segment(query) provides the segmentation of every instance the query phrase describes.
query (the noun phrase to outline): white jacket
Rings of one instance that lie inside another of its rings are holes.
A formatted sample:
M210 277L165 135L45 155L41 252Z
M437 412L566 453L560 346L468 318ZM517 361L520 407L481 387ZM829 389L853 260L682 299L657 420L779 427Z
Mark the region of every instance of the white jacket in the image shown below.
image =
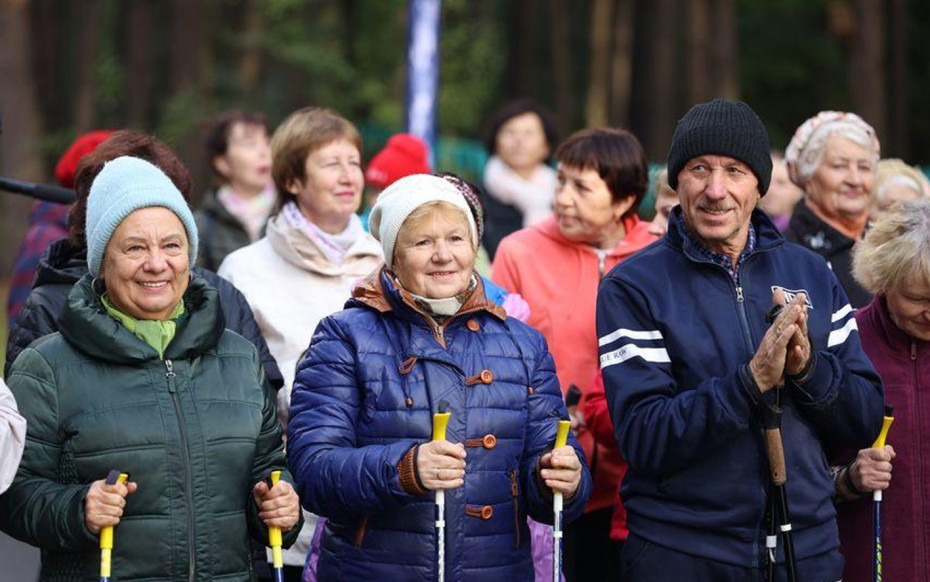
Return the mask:
M228 255L219 268L218 274L231 282L246 297L265 340L282 373L285 385L278 393L278 413L286 434L291 391L296 369L319 322L325 317L342 309L356 283L382 265L383 257L381 245L369 234L365 233L350 247L342 264L332 264L301 229L291 227L281 212L268 221L265 237ZM305 525L298 540L290 550L285 551L284 560L286 564L303 566L317 519L305 511Z
M0 493L4 492L11 484L16 474L24 449L26 434L26 420L18 412L16 402L12 394L7 387L2 378L0 378Z

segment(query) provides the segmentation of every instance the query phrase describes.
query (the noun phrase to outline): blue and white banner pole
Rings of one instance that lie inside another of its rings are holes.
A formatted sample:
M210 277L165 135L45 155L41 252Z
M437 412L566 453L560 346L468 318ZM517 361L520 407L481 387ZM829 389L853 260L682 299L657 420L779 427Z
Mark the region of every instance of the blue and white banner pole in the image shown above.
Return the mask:
M408 49L407 54L407 83L405 117L406 131L421 138L427 143L430 154L430 166L435 167L435 149L439 76L439 65L441 0L410 0L409 5Z

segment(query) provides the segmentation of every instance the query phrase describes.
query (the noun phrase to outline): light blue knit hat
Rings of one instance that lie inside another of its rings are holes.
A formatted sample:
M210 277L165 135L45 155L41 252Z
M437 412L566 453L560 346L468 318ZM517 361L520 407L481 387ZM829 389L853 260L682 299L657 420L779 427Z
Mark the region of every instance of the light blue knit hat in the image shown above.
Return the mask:
M190 266L193 267L198 250L198 232L194 218L186 201L174 183L156 166L139 158L124 156L107 162L92 183L87 203L86 220L87 258L90 274L98 276L107 244L120 223L134 211L143 208L161 206L173 211L184 225L188 237Z

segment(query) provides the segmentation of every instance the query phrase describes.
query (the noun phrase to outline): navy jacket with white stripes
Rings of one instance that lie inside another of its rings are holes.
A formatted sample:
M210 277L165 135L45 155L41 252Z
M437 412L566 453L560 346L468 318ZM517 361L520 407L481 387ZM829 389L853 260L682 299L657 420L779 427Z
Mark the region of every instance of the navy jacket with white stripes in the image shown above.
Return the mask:
M758 405L753 402L760 394L744 371L769 325L765 321L775 288L781 287L790 296L804 290L809 300L809 329L816 360L812 375L801 385L791 382L781 391L782 431L787 469L787 490L797 558L802 559L839 548L832 496L834 488L824 450L833 447L867 447L880 431L883 407L883 386L861 347L855 320L844 291L822 257L786 241L761 210L751 216L757 237L755 249L742 258L736 280L724 267L710 261L683 232L680 208L676 208L666 236L614 268L600 284L597 307L600 360L617 441L629 468L621 489L631 532L654 543L681 551L744 567L762 567L765 562L765 515L769 475ZM777 561L783 560L780 543Z

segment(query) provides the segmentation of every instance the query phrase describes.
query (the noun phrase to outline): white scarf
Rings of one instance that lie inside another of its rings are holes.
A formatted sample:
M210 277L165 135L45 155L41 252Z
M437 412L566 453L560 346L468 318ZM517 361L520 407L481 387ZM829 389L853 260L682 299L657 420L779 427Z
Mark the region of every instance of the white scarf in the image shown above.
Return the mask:
M543 164L538 165L529 180L524 179L503 162L496 154L488 160L484 175L484 184L488 194L504 204L515 206L523 216L523 228L531 226L549 217L553 211L557 181L555 169Z
M345 259L348 249L365 233L358 215L352 214L345 229L341 232L336 234L327 233L311 222L302 214L295 201L288 201L281 210L288 225L305 233L331 263L337 265L341 265Z
M228 185L222 185L217 192L217 198L230 214L242 224L253 243L261 237L262 230L273 208L276 197L274 187L270 185L256 196L249 198L242 197Z

